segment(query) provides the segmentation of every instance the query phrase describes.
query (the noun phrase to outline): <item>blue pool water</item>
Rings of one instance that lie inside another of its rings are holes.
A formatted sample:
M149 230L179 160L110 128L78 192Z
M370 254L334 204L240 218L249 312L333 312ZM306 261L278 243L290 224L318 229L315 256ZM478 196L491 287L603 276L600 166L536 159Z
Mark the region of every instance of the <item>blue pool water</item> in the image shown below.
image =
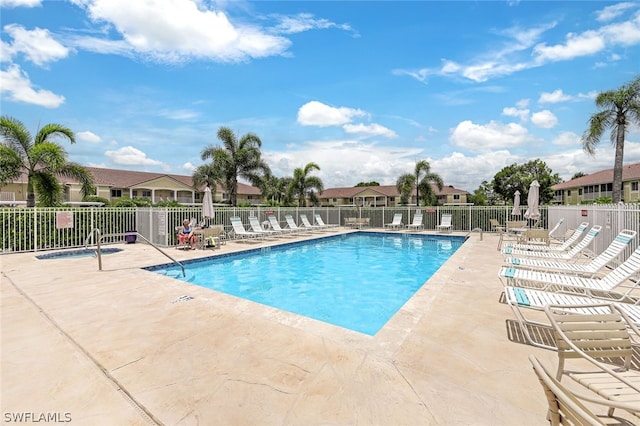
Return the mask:
M87 257L96 256L96 249L76 249L74 250L68 250L44 254L35 256L38 259L53 259L72 258ZM101 254L109 254L118 252L123 250L119 248L101 248Z
M255 249L248 253L203 259L185 265L187 272L183 279L180 268L164 265L147 269L205 287L367 334L374 335L464 242L464 238L420 235L361 232L263 249Z

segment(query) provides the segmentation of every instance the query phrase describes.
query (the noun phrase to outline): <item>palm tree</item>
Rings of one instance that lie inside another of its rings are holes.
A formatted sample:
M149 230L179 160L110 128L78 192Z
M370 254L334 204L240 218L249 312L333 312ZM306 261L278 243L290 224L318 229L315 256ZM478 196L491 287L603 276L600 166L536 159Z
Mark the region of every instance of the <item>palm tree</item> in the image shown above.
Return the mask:
M223 126L218 129L217 136L224 146L208 146L201 153L202 160L212 159L211 164L198 167L193 175L194 185L208 183L215 188L214 182L219 183L229 192L231 206L237 206L237 198L238 178L243 178L249 181L253 186L259 186L262 180L262 176L270 173L270 168L262 158L260 150L262 143L259 137L252 133L248 133L238 139L231 129Z
M595 103L601 110L590 117L589 122L589 127L582 136L583 149L591 155L595 155L595 148L606 128L611 127L610 140L615 149L614 170L613 183L612 202L617 203L621 201L623 159L624 151L625 135L628 127L634 123L640 124L640 77L636 77L631 83L624 85L620 89L601 92L596 98Z
M410 194L415 184L415 176L411 174L403 174L397 179L396 183L396 187L400 195L400 203L405 205L409 203Z
M320 170L320 168L317 164L312 162L307 164L304 168L296 168L294 171L293 178L289 187L289 195L298 197L298 206L306 206L306 196L308 195L311 200L314 204L318 202L318 198L314 189L320 192L324 189L322 180L318 177L308 175L314 170Z
M93 183L93 177L85 168L78 164L67 160L67 155L64 149L51 140L56 137L63 137L75 144L74 133L68 128L59 124L48 124L42 127L33 138L22 122L9 116L1 116L0 121L0 133L3 139L0 149L0 185L4 185L9 181L17 178L23 173L27 173L27 207L35 207L35 195L38 194L38 204L42 206L54 206L60 204L62 198L63 190L57 178L62 177L75 179L81 183L81 192L84 198L96 192Z
M426 201L432 202L435 198L435 194L432 187L432 183L435 183L439 190L442 190L443 184L442 178L437 174L430 172L430 164L425 160L421 160L416 163L414 173L413 175L409 174L401 175L396 182L396 186L401 195L401 202L408 203L409 194L414 185L416 188L416 205L419 207L420 193L422 193ZM420 179L420 175L424 172L424 176Z

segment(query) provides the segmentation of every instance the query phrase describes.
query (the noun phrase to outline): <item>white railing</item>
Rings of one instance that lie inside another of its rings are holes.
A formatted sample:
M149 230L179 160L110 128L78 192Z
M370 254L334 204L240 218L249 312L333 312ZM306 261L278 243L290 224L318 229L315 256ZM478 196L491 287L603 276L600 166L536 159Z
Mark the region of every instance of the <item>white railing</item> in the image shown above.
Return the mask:
M167 247L175 244L175 229L186 218L201 222L201 206L187 207L163 207L127 208L117 207L17 208L0 208L0 253L39 251L83 246L85 238L97 227L104 234L117 235L104 241L105 244L125 241L124 234L128 231L135 231L158 246ZM391 223L394 213L403 213L402 223L406 225L411 222L416 211L422 211L425 230L435 231L443 213L452 214L453 230L467 232L478 229L484 232L492 232L490 220L495 219L502 223L515 218L511 214L512 206L487 206L385 207L271 207L258 206L245 208L219 207L215 209L215 218L203 221L209 225L223 225L228 232L231 228L229 217L238 216L247 224L249 216L257 216L260 222L267 220L267 214L273 214L285 226L284 215L291 214L298 224L300 213L312 218L319 213L326 224L344 224L347 217L369 218L370 228L383 228L385 223ZM639 230L640 224L640 204L613 205L542 206L539 226L545 228L552 226L562 217L564 222L558 234L575 227L583 221L604 226L592 249L596 252L607 246L621 229Z

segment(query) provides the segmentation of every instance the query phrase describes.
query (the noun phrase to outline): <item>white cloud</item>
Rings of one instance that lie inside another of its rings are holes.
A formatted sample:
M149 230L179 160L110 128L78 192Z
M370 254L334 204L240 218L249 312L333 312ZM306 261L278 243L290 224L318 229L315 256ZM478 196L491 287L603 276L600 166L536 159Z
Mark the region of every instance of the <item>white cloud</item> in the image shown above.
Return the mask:
M16 24L4 25L4 29L13 39L12 44L7 44L3 43L3 48L8 53L3 53L3 57L7 55L12 56L20 53L24 54L27 59L37 65L42 66L49 62L56 61L68 56L70 50L64 46L53 38L48 30L39 28L32 30L28 30L21 26Z
M191 173L192 172L197 168L197 167L190 162L188 162L182 165L182 169L187 171Z
M506 116L518 117L522 121L527 121L529 116L530 110L528 109L520 109L513 107L507 107L503 108L502 114Z
M81 131L83 132L78 132L75 134L77 138L79 140L91 143L98 143L102 140L99 136L95 134L90 131Z
M0 0L0 7L6 8L25 7L35 7L41 5L41 0Z
M343 129L348 133L353 134L359 134L367 136L383 136L387 138L396 138L397 134L393 131L385 127L374 123L366 125L368 124L358 123L360 124L347 124L343 125Z
M562 89L558 89L550 93L546 92L542 92L537 102L541 104L548 103L557 103L569 101L573 98L572 97L563 93Z
M50 91L34 89L28 75L20 69L19 65L12 64L5 70L0 70L0 81L2 81L0 88L0 93L6 96L8 100L42 106L48 108L55 108L63 104L65 100L64 96L57 95Z
M267 33L258 27L244 24L233 24L223 11L205 8L204 2L185 0L155 1L107 0L76 0L76 4L86 9L90 18L96 22L110 24L122 37L125 46L93 37L76 37L73 42L86 48L92 47L99 51L102 46L110 53L116 51L125 52L127 47L134 53L151 60L162 62L180 62L196 59L204 59L225 62L235 62L258 58L284 54L291 44L289 39Z
M624 2L605 7L597 13L596 19L602 22L609 21L618 17L624 14L630 9L637 7L637 4L630 2Z
M422 149L402 147L386 147L353 140L333 140L335 141L308 142L294 146L285 152L263 152L264 157L276 176L291 176L294 168L301 167L310 162L314 162L321 166L321 170L313 173L323 180L326 188L335 187L355 186L358 182L375 180L384 185L394 185L398 176L405 173L411 173L415 165L415 159L421 155Z
M556 116L552 112L548 110L545 110L532 114L531 118L531 122L535 125L542 128L551 128L557 125L558 121Z
M605 42L601 34L595 31L587 31L581 34L570 33L566 36L566 40L565 44L558 44L551 46L547 46L545 42L534 47L534 54L539 62L567 60L582 56L593 54L602 50L605 48Z
M459 123L456 128L451 132L450 141L454 146L465 148L473 151L482 152L490 151L501 148L518 146L532 140L531 136L528 132L526 128L516 123L501 124L500 122L492 121L485 125L474 124L471 120L466 120Z
M452 185L457 188L466 190L472 193L485 180L490 182L498 171L507 166L514 163L520 162L522 159L512 154L506 150L499 150L490 152L483 153L476 156L467 156L458 152L452 152L449 156L439 159L430 160L431 169L442 177L445 185Z
M601 33L612 43L628 46L636 44L640 42L640 14L637 14L634 20L632 20L625 22L613 24L606 26L601 29Z
M353 31L349 24L338 24L325 19L318 19L314 17L314 15L307 13L302 13L293 16L273 15L272 16L280 21L279 24L272 28L272 32L283 34L291 34L298 33L315 29L327 29L336 28L348 31Z
M317 101L310 101L299 108L297 120L299 124L306 126L317 126L321 127L334 126L339 126L350 123L354 117L366 116L365 112L361 110L344 107L335 108Z
M561 133L552 140L553 145L566 146L572 146L581 144L581 137L573 132L567 131Z
M117 165L138 166L164 166L161 161L151 159L147 157L146 153L131 146L127 146L116 150L105 151L105 155L112 163Z

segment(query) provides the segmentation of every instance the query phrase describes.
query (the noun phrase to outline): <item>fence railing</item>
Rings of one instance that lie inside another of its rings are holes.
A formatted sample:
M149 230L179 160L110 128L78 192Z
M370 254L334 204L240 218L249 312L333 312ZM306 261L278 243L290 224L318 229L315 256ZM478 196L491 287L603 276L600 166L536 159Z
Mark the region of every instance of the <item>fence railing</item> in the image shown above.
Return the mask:
M146 207L118 208L114 207L50 208L0 208L1 245L0 253L9 253L48 250L83 246L87 237L92 244L91 236L92 229L99 228L102 234L116 234L103 242L107 244L124 241L126 231L136 231L155 244L164 247L175 245L176 241L175 229L187 218L210 225L223 225L227 231L231 231L230 218L237 215L246 224L249 216L257 216L260 222L267 221L267 216L273 213L284 228L286 215L291 214L298 224L301 213L311 218L318 213L326 224L345 224L347 217L369 218L370 228L380 228L391 222L395 212L403 215L402 224L410 224L416 211L422 212L425 230L435 231L443 213L451 213L454 230L467 232L479 228L486 232L493 231L489 220L494 219L501 223L517 218L511 215L512 206L462 206L410 207L255 207L228 207L216 208L214 218L202 220L201 207ZM594 244L593 251L598 252L605 248L622 229L638 230L640 222L640 204L621 204L615 205L558 206L540 207L541 218L536 226L547 228L553 226L561 217L565 220L558 233L575 228L583 221L604 226L603 230Z

